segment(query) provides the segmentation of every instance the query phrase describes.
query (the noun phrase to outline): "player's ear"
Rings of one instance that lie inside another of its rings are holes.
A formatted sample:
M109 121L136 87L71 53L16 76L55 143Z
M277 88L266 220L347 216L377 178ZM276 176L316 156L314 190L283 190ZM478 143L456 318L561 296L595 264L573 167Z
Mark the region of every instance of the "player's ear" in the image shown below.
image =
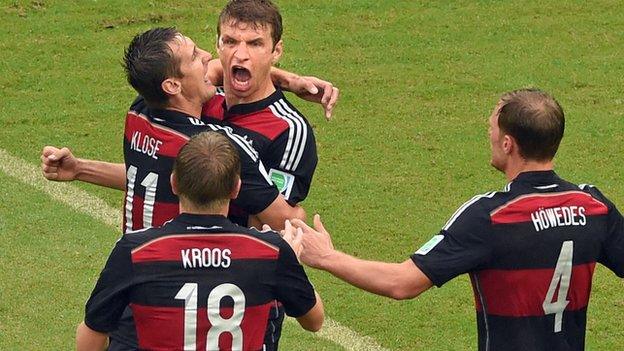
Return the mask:
M218 33L215 38L215 46L218 56L220 52L222 47L222 38Z
M503 137L502 148L505 154L509 155L510 154L517 148L517 145L515 139L511 136L507 134L506 133Z
M273 65L277 63L281 57L283 52L283 41L281 40L274 46L272 54L273 55L272 62Z
M169 95L176 95L181 93L181 84L178 79L172 78L167 78L161 83L161 87L164 92Z
M234 188L230 194L230 199L232 199L232 200L237 198L240 191L241 185L242 183L240 178L238 178L237 181L237 183Z
M172 172L171 176L170 177L170 182L172 190L172 192L174 195L178 195L178 187L177 178L175 172Z

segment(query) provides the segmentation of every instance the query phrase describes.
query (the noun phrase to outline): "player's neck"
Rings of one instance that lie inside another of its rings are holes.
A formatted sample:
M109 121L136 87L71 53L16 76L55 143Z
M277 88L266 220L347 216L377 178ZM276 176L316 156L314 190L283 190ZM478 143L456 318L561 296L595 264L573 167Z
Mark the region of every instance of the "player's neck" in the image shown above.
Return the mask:
M229 87L227 83L224 85L225 93L225 99L227 107L229 108L236 105L243 104L247 104L257 102L262 100L268 97L276 91L276 89L271 80L267 80L259 89L257 89L246 96L237 95L235 91Z
M201 117L202 105L185 99L174 98L170 100L170 104L166 108L166 109L180 112L184 113L188 115L199 119Z
M215 206L196 206L191 203L187 201L180 200L179 206L180 210L180 213L184 213L204 215L221 215L227 217L229 210L229 202Z
M505 170L505 174L508 180L511 181L517 177L520 173L534 171L548 171L554 169L554 164L553 160L545 161L539 161L522 159L515 162L511 162Z

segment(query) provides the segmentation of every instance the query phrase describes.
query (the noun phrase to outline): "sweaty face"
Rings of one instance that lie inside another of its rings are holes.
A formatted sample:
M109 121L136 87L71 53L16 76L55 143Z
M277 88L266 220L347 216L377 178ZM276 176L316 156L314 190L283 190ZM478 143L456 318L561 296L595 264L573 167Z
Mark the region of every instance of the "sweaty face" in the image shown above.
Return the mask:
M280 58L282 47L281 40L274 48L270 26L254 26L243 22L227 21L220 25L220 35L217 46L220 58L224 71L224 84L227 98L228 94L235 99L235 103L247 103L260 100L271 94L274 90L273 84L270 78L270 68Z
M489 135L491 151L491 158L490 162L492 166L499 170L504 172L504 170L506 163L506 155L503 149L503 142L504 136L501 132L498 123L499 112L501 105L500 101L494 109L489 119Z
M170 45L175 58L179 60L182 77L180 78L181 88L181 93L183 97L198 104L202 104L207 101L215 94L216 90L208 78L208 63L212 58L211 54L196 46L194 42L189 38L179 34Z

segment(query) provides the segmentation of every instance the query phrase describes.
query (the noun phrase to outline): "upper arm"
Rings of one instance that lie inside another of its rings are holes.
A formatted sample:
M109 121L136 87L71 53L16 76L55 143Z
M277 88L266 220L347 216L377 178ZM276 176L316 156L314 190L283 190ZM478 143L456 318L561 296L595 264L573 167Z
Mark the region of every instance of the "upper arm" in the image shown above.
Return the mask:
M599 261L614 272L619 278L624 278L624 218L614 205L609 212L608 217L608 235L602 247L602 252Z
M90 351L105 350L108 342L108 334L98 332L90 328L83 322L78 326L76 333L76 351Z
M242 148L240 152L241 168L241 188L237 198L233 200L233 204L241 208L250 214L258 214L266 211L279 197L279 193L277 189L270 180L268 173L261 161L252 159Z
M280 250L276 266L276 284L275 289L277 298L283 305L287 315L297 318L303 316L313 309L318 302L314 289L307 276L303 268L296 258L295 254L289 244L280 239L279 246ZM318 311L315 311L311 316L317 315Z
M451 218L440 232L433 237L411 256L411 259L418 267L436 286L440 286L456 276L472 271L488 261L492 251L491 241L488 237L490 224L489 213L477 203L470 204L466 203Z
M297 218L305 221L306 214L304 209L299 205L291 206L280 193L269 206L262 211L256 214L257 217L261 224L267 224L275 230L279 230L283 229L285 220Z
M320 329L324 321L324 307L321 299L317 292L315 292L316 302L315 304L308 312L301 316L296 318L301 327L306 330L315 332Z
M419 295L433 286L432 282L412 260L409 259L399 264L396 264L396 270L394 277L396 283L394 287L391 288L391 297L400 300L413 298Z
M85 307L85 324L92 330L105 333L115 330L120 317L123 311L129 302L129 289L131 285L133 273L131 261L130 250L125 244L123 237L116 245L108 259L106 264L99 277L95 287Z

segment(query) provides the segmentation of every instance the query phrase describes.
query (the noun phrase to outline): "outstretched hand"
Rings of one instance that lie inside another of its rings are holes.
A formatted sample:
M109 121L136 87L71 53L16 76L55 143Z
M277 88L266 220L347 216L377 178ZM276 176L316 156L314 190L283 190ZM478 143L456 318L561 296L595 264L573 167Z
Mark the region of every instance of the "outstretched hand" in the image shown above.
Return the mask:
M303 234L301 229L293 227L290 220L285 220L285 229L279 232L283 239L290 245L299 260L302 248L302 240Z
M45 178L49 180L58 181L71 181L76 179L77 175L77 171L78 159L73 155L69 149L64 147L60 149L52 146L46 146L42 149L41 160L42 171Z
M333 244L330 235L324 227L319 215L317 213L314 217L314 228L312 228L302 221L298 219L292 220L292 223L297 229L302 231L301 239L302 245L302 249L299 257L302 262L309 266L317 268L322 268L324 261L326 261L331 254L335 252Z
M324 110L326 119L329 120L332 116L333 110L339 98L339 89L333 86L333 84L313 76L300 76L290 83L289 90L294 93L300 98L311 102L320 103Z

